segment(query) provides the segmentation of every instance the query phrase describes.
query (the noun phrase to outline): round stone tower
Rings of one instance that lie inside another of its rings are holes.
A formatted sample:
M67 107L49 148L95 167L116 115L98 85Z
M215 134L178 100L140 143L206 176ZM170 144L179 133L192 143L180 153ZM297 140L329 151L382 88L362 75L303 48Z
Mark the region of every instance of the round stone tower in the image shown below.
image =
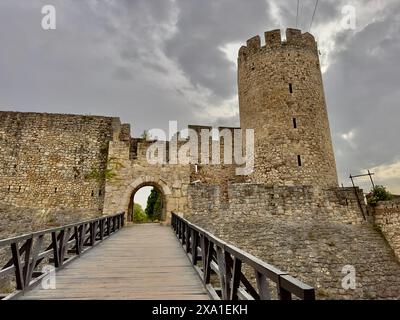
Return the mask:
M238 61L238 83L241 129L255 129L255 166L254 171L249 177L250 181L264 183L272 185L311 185L323 187L333 187L338 185L336 167L332 145L317 45L313 36L309 33L302 34L300 30L292 29L286 29L286 41L282 41L280 30L274 30L265 33L265 46L261 46L260 36L256 36L247 41L247 45L240 47Z

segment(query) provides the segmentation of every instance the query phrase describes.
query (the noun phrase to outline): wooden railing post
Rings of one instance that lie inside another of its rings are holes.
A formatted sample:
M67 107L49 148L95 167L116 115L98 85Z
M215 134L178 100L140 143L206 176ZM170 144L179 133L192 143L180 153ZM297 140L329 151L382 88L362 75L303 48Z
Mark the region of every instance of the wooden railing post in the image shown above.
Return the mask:
M198 237L198 233L193 229L192 228L192 233L191 237L192 241L192 250L191 248L192 256L192 264L195 265L197 264L198 258L198 241L199 241Z
M285 289L280 286L278 286L278 296L279 300L292 300L291 293Z
M125 214L124 214L120 217L122 217L122 227L126 226L125 225Z
M181 233L182 244L183 246L186 245L186 226L187 228L186 224L182 223L182 235Z
M24 263L22 268L24 287L26 286L27 282L28 275L29 271L29 266L30 260L33 244L33 237L27 239L25 245Z
M202 237L202 253L203 265L204 281L205 285L210 283L211 265L212 256L213 250L213 243L209 241L209 240L204 234Z
M12 257L15 270L16 284L17 291L18 290L22 290L24 289L23 272L21 264L21 259L20 254L17 243L12 243L11 246Z
M58 246L58 237L57 232L52 232L52 239L53 257L53 261L55 268L58 268L60 265L59 253Z
M27 274L25 280L26 287L27 285L28 287L30 283L34 272L35 267L36 267L39 255L42 248L43 243L44 239L44 235L40 235L37 239L37 240L33 249L32 256L32 260L31 262L29 258L27 261L29 262L28 265Z
M101 219L100 222L100 240L101 242L104 238L104 227L105 225L104 221L105 223L104 219Z
M235 256L233 263L233 268L231 284L230 300L238 300L238 296L237 295L240 283L241 273L241 268L242 264L241 260L236 257Z
M111 219L109 216L107 219L107 236L110 236L111 233L110 229L111 231Z
M257 284L257 287L259 292L260 300L270 300L271 298L270 292L267 279L266 278L263 274L257 271L255 271L255 276Z
M91 246L94 246L95 245L96 237L96 222L92 222L90 225L91 230L90 233L91 240L90 241Z
M185 230L186 232L185 237L186 241L185 239L186 245L186 252L188 253L190 252L191 244L190 231L190 227L187 225L186 224Z
M229 295L228 296L227 289L227 285L226 283L227 279L226 274L227 276L227 267L225 262L226 262L224 255L223 248L217 245L216 247L217 259L219 275L220 285L222 292L222 298L223 300L227 300Z

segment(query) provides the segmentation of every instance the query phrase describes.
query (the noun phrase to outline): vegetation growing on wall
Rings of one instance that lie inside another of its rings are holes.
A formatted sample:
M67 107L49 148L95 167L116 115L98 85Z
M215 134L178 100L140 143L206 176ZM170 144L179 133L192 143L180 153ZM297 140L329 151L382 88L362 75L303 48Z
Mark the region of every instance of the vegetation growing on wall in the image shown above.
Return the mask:
M114 178L116 175L116 171L123 167L123 165L114 158L111 158L107 160L106 168L104 169L93 168L90 173L85 177L88 179L93 179L99 182L100 183L106 180L110 180Z
M386 201L391 200L393 199L393 195L388 191L387 191L385 187L381 185L376 185L367 196L367 200L368 204L372 206L376 206L379 201Z
M149 140L151 137L149 131L145 130L144 130L140 137L141 138L145 140Z

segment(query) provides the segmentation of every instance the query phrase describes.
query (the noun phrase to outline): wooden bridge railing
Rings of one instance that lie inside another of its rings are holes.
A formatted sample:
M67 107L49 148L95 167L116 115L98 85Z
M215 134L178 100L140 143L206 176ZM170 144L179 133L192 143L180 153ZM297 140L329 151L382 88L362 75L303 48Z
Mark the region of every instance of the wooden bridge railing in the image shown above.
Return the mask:
M172 227L190 259L192 264L200 276L206 288L213 299L234 300L269 300L271 297L269 285L271 281L275 284L277 292L276 297L281 300L291 300L293 295L300 299L307 300L315 300L315 289L305 284L274 267L247 253L225 242L206 231L172 212ZM249 279L249 275L243 270L245 265L254 271L254 279ZM220 288L215 288L215 282L219 282ZM212 279L213 274L218 279Z
M45 276L38 268L43 263L54 265L57 270L63 267L88 250L104 240L124 226L124 213L120 213L115 215L101 217L77 223L37 232L4 240L0 240L0 250L6 254L7 263L0 269L0 281L7 277L13 277L15 281L15 290L14 295L21 293L33 286L41 279Z

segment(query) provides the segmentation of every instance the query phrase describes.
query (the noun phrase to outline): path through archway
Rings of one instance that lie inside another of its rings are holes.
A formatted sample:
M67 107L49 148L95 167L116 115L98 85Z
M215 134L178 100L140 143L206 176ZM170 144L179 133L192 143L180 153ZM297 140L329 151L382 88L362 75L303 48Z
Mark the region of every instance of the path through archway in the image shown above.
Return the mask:
M136 223L158 222L166 220L166 200L165 195L160 187L154 183L142 183L133 190L131 194L128 208L127 213L127 220Z

